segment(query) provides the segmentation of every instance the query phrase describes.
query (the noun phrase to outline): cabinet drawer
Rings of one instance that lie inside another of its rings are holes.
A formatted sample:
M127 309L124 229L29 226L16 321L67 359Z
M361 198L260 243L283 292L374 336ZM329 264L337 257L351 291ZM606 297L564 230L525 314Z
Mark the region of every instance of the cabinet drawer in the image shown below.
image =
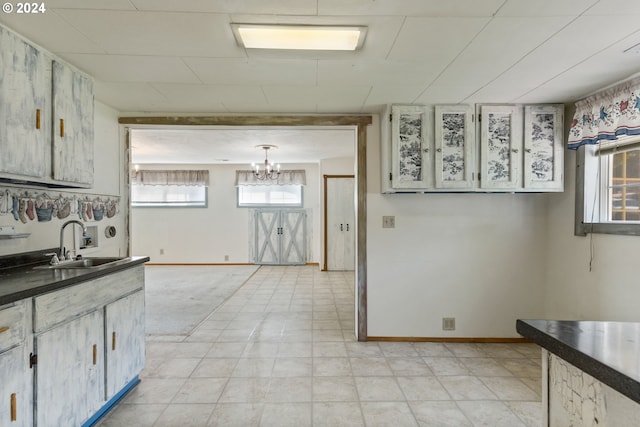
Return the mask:
M0 309L0 352L17 345L24 341L26 335L29 327L28 320L29 320L27 302L31 300L21 300L10 306L6 306Z
M34 332L38 333L65 322L81 315L100 308L107 304L144 287L144 266L140 265L135 267L121 271L96 279L65 288L34 298Z

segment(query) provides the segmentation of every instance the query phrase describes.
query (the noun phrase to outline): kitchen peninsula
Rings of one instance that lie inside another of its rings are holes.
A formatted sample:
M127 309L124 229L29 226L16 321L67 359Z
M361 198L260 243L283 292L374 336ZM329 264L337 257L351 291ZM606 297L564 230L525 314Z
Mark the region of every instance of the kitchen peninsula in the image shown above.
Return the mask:
M542 347L543 393L543 426L555 427L564 426L606 426L610 427L640 425L640 323L626 322L535 320L517 320L516 331Z

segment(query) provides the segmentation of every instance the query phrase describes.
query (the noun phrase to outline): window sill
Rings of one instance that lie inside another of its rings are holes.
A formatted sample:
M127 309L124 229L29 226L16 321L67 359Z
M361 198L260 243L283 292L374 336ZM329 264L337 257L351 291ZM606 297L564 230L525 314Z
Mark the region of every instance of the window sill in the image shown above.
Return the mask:
M585 236L590 233L601 234L627 235L640 236L640 223L630 223L626 224L620 223L589 223L581 222L576 224L575 233L576 236Z

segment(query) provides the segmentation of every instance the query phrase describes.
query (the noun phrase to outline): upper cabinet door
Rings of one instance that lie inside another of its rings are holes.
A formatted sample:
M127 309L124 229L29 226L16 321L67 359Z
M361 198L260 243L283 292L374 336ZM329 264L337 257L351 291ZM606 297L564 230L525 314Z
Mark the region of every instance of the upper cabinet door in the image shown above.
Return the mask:
M49 177L51 173L50 113L51 87L51 58L27 43L14 34L0 26L0 172L35 177Z
M433 184L433 157L427 132L429 128L425 107L417 106L392 106L391 146L392 174L392 187L396 189L418 189L431 188Z
M445 189L449 188L464 189L473 188L473 172L475 168L473 162L474 129L472 109L469 105L436 105L435 110L435 187Z
M485 189L512 189L516 191L522 187L521 173L522 161L522 109L517 106L500 106L482 105L481 110L481 165L480 188Z
M533 105L524 107L524 188L530 190L553 191L563 191L564 187L563 180L563 149L563 119L564 105L546 105L542 106Z
M55 180L90 186L93 182L93 156L94 134L93 128L94 114L93 83L91 79L60 62L54 61L53 66L53 176Z

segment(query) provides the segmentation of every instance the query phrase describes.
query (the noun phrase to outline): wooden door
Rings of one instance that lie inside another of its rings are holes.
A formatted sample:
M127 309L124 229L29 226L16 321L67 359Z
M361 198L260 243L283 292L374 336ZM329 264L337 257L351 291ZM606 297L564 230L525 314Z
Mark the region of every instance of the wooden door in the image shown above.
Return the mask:
M326 235L325 248L325 270L344 270L351 271L355 269L355 178L347 176L325 176L325 201L326 205L325 230Z
M33 388L32 390L33 380L32 371L29 367L29 356L26 344L23 344L0 354L0 425L4 426L21 427L30 427L34 424L32 422L33 408L32 404Z
M279 244L279 222L280 216L278 210L256 210L255 215L255 264L278 264L280 251Z
M302 210L281 210L280 233L280 241L281 249L280 264L284 264L288 265L295 264L306 264L306 213Z

